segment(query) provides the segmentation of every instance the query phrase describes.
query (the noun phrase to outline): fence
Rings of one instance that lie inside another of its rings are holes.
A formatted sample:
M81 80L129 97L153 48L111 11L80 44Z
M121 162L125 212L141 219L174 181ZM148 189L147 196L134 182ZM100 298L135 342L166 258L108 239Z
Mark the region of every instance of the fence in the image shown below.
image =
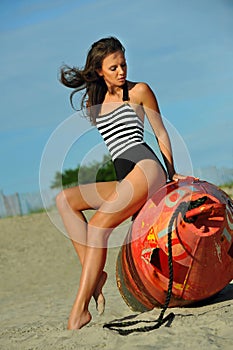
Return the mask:
M3 192L0 192L0 218L12 216L18 216L25 215L45 209L42 201L42 197L40 192L30 193L23 193L21 194L17 193L10 195L4 195ZM55 200L58 190L56 189L50 189L43 192L43 198L46 198L46 208L55 206Z
M42 200L46 203L46 210L55 206L55 199L60 189L49 189L42 192L43 193L38 192L32 193L25 193L21 194L17 193L10 195L6 196L0 190L0 218L5 217L11 216L24 215L39 211L44 209L44 206ZM220 185L224 183L229 183L233 181L233 169L211 167L195 169L195 176L207 181Z

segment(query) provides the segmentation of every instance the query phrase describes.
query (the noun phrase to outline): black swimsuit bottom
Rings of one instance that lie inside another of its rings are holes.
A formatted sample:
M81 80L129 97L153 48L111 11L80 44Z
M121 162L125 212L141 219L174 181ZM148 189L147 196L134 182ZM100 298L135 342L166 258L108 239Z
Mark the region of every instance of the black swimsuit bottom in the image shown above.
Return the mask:
M166 175L167 177L167 174L162 164L151 148L145 143L142 143L137 145L130 148L124 152L117 158L113 161L118 182L122 180L132 171L135 166L139 161L147 159L151 159L155 161L160 164Z

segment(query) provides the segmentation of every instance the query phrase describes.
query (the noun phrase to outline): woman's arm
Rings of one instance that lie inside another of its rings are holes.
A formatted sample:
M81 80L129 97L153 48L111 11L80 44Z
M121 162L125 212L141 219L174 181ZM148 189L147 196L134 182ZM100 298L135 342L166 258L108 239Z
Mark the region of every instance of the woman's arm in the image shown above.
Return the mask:
M167 169L169 180L177 180L185 177L176 173L174 166L172 150L170 139L167 131L164 125L161 117L157 100L153 92L147 84L143 83L139 83L137 89L140 96L141 102L140 102L143 107L149 121L156 137L158 142L159 147L164 160L165 165Z

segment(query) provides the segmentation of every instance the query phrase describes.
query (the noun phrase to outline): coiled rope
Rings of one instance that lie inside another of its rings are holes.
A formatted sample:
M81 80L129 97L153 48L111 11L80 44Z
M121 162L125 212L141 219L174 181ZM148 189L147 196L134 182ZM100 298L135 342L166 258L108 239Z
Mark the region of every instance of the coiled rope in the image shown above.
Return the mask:
M103 327L111 330L116 331L121 335L125 336L130 334L134 332L146 332L154 330L159 328L165 323L171 323L176 315L172 312L165 317L163 317L169 305L172 294L173 278L173 272L172 249L172 238L173 224L177 219L180 212L186 222L191 222L189 218L188 220L185 216L186 211L200 206L206 201L207 197L205 196L194 201L184 202L180 202L170 219L168 227L168 235L167 233L168 241L168 256L169 278L168 290L167 292L166 299L159 316L156 320L145 320L125 321L105 323ZM140 323L154 323L154 325L140 327L129 329L124 329L127 327L133 326Z

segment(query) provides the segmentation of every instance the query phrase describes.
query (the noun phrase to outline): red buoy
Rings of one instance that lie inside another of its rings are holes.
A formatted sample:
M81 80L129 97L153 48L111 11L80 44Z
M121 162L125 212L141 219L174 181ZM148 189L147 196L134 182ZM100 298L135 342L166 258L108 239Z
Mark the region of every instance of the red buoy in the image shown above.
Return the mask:
M224 288L233 278L233 202L227 194L214 185L204 181L189 177L184 180L169 183L153 195L142 208L132 224L131 228L126 237L125 243L118 254L116 275L118 287L123 298L131 309L135 311L145 311L163 305L166 298L169 282L168 235L169 223L171 228L173 281L171 297L169 307L182 306L202 300L215 294Z

